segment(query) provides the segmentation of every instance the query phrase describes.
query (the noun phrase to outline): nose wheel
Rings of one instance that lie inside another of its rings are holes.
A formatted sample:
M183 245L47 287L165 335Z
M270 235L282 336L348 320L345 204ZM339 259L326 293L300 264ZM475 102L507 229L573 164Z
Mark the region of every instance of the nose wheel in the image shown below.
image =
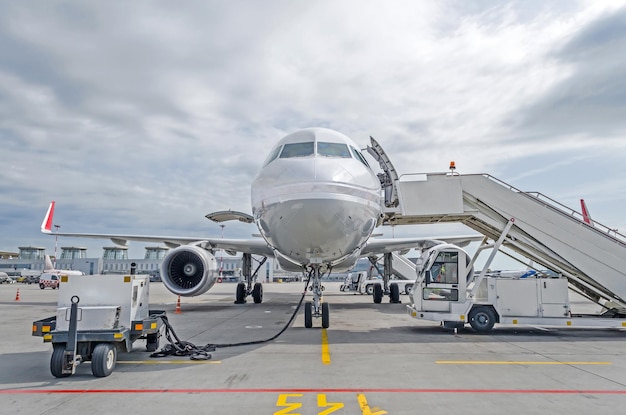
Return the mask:
M313 324L313 318L322 318L322 328L328 328L330 324L330 317L329 304L321 301L324 288L321 284L321 273L319 267L314 267L310 275L312 281L312 285L310 289L313 295L313 301L307 301L304 305L304 316L305 328L312 328Z

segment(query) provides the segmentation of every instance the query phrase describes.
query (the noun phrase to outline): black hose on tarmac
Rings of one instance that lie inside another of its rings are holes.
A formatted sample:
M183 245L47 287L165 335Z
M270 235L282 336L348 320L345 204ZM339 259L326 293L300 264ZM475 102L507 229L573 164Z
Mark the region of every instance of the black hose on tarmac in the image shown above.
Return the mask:
M281 330L273 336L267 339L225 344L209 344L202 346L197 346L190 342L180 340L170 323L166 315L162 314L153 316L159 318L163 321L165 329L165 336L169 343L156 352L153 353L149 356L155 358L173 355L178 356L189 356L193 360L208 360L212 357L210 353L218 348L223 348L259 344L272 341L279 337L291 324L298 313L307 291L310 280L310 276L306 282L304 290L298 304L289 320Z

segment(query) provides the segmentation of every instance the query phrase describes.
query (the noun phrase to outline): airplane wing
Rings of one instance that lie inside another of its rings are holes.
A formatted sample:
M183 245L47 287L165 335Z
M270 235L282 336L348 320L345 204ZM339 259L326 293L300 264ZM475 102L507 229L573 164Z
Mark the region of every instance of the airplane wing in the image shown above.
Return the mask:
M114 234L77 233L61 232L52 232L52 221L55 203L53 200L50 205L41 226L41 233L58 236L99 239L110 239L114 244L125 246L128 241L139 241L157 243L162 243L171 248L189 244L198 244L207 249L222 249L230 253L239 252L270 257L274 256L273 251L262 238L246 239L231 239L196 237L165 236Z
M426 249L442 243L450 243L462 247L467 245L473 241L479 241L485 238L481 235L467 235L463 236L444 236L425 238L373 238L369 239L361 252L361 256L368 256L374 254L380 254L406 250L414 248L421 249Z

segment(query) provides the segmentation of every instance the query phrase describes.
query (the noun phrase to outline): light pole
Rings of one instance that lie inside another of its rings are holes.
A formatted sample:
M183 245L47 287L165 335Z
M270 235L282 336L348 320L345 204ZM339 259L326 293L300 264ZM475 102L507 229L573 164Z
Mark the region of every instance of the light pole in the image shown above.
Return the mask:
M223 267L223 250L224 249L220 250L220 265L219 276L222 277ZM221 228L221 239L225 238L224 237L224 232L225 224L221 224L219 225Z
M54 254L55 258L53 266L55 270L56 269L57 263L57 254L58 238L58 234L59 228L62 226L54 224L55 232L55 247Z

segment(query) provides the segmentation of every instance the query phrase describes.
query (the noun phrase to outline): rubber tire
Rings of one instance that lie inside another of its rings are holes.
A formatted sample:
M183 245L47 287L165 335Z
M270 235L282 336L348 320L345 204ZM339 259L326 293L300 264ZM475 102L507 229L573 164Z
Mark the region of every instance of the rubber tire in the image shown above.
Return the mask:
M263 287L261 283L255 283L255 284L253 288L252 296L254 300L254 303L258 304L262 303L263 297Z
M379 304L382 302L383 295L383 291L382 287L380 283L377 283L373 285L373 299L374 303Z
M472 328L479 333L483 334L490 332L493 328L496 321L496 315L494 311L491 307L480 306L472 309L469 314L469 322Z
M389 287L390 291L389 295L390 299L390 303L399 303L400 301L400 294L399 287L397 283L391 283Z
M64 358L66 343L53 343L53 351L50 362L50 370L53 376L57 378L69 377L72 374L63 374L62 371L64 363Z
M410 295L412 291L413 287L413 285L411 284L406 284L405 287L405 294Z
M148 334L146 340L146 351L149 352L155 352L159 347L159 342L160 334L159 332L151 334Z
M98 343L93 350L91 361L91 367L93 375L97 377L106 377L110 375L115 368L117 359L117 349L113 343Z
M324 302L322 305L321 309L322 315L322 328L329 328L330 322L330 317L329 304Z
M245 294L246 289L246 285L244 282L240 282L237 284L236 291L236 299L235 303L239 304L244 303L245 303L245 299L246 293Z
M42 291L45 287L45 285L43 284L39 284L40 289L42 289Z
M367 285L365 290L367 295L373 295L374 291L374 289L373 285L369 284L370 285Z
M304 306L305 306L304 310L304 314L305 328L311 328L312 326L312 310L313 306L312 302L305 302Z

